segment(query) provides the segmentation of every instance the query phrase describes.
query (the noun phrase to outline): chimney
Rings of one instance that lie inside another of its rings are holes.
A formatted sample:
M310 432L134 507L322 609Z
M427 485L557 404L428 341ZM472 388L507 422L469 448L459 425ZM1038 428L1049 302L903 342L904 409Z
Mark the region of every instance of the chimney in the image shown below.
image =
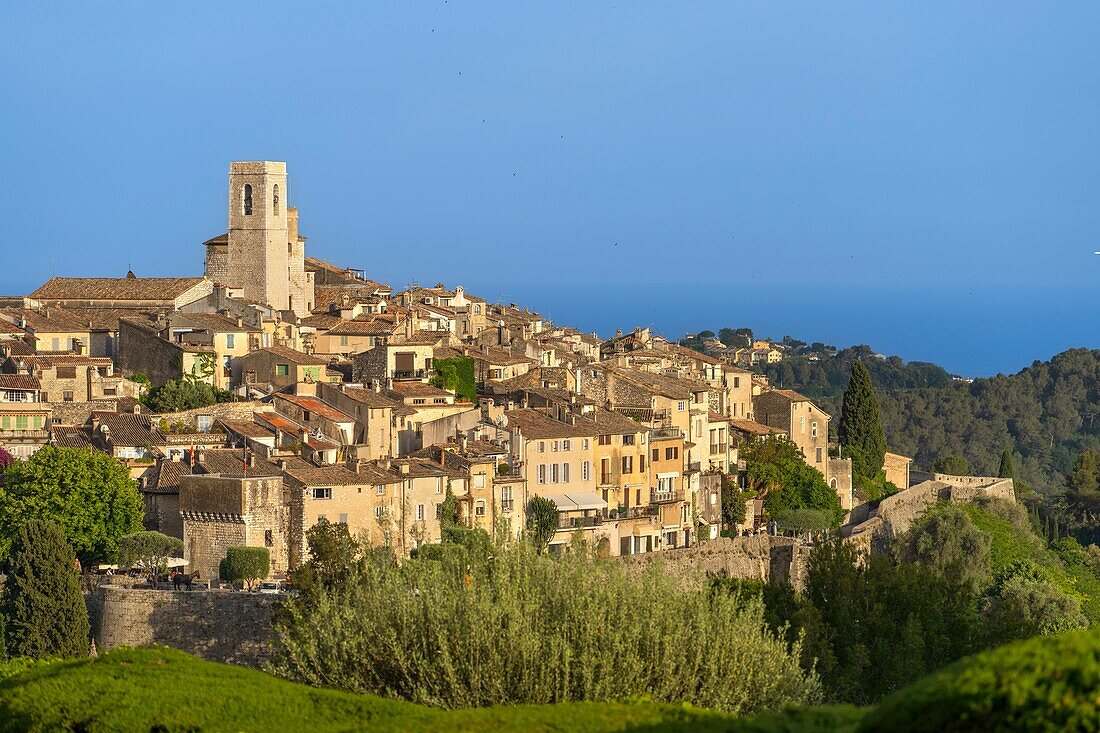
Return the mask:
M409 474L410 467L408 463L402 463L398 468L400 473L403 475Z
M236 324L238 328L243 327L243 317L242 317L238 315L236 318Z
M205 453L203 450L199 450L196 454L196 462L200 464L205 464Z
M281 471L285 470L286 466L286 461L281 458L275 462L278 469Z
M390 470L392 463L391 458L387 457L383 459L382 458L381 463L382 467L386 470Z
M255 458L254 454L250 451L246 451L246 462L248 467L254 467L255 463Z

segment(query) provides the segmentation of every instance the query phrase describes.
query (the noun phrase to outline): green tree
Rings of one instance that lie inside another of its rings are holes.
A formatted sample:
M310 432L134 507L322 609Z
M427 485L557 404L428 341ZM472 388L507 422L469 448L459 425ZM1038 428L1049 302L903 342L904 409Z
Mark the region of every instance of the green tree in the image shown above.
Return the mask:
M844 515L837 494L826 484L822 474L806 463L799 448L786 437L773 437L747 444L740 453L746 463L746 477L748 488L759 496L764 496L764 509L772 518L786 511L802 509L821 510L827 513L831 519L830 526L838 526Z
M306 531L306 542L308 550L308 560L290 573L291 584L303 593L311 593L318 587L329 587L350 582L362 570L363 547L351 534L347 524L330 522L326 519L321 519Z
M918 520L906 534L899 538L895 546L895 551L899 558L910 563L917 563L930 568L952 581L966 585L972 592L977 593L989 584L991 571L990 566L991 537L977 527L963 509L954 505L946 504L935 507Z
M1095 515L1100 514L1100 451L1086 450L1078 454L1072 471L1067 476L1065 481L1066 491L1066 501L1072 511L1078 516L1090 522L1094 519Z
M1086 628L1088 622L1077 599L1060 590L1050 579L1046 571L1031 560L1017 561L998 574L983 612L989 633L996 644L1038 635L1046 636Z
M445 359L438 359L433 362L435 374L430 381L435 386L454 392L457 398L477 404L477 396L475 360L471 357L456 357Z
M148 391L143 399L146 405L152 410L159 413L174 412L212 405L226 400L223 392L204 382L197 382L192 380L183 379L166 381L161 385Z
M873 387L870 373L862 361L854 361L852 367L849 382L843 397L843 406L838 428L838 436L844 455L852 460L853 475L867 479L875 479L883 468L886 449L885 433L882 426L878 402Z
M970 470L969 465L965 458L957 454L950 454L940 458L931 465L934 472L950 475L963 476L970 474Z
M723 475L721 484L722 520L727 529L732 529L737 525L744 522L747 512L747 504L745 496L732 477Z
M551 500L545 497L535 496L528 502L526 528L528 537L536 549L540 554L545 551L557 531L559 511L556 504Z
M35 658L56 657L82 657L88 655L90 627L75 556L60 527L52 522L31 519L19 525L6 567L6 578L0 603L3 613L6 648L9 655Z
M268 576L270 569L270 553L266 547L228 547L223 567L224 572L222 579L231 582L243 582L248 590L252 590L256 581Z
M184 549L182 540L156 531L142 531L124 535L118 539L119 557L119 565L126 568L139 567L149 572L155 583L158 576L167 574L167 559L174 556L181 557Z
M142 500L125 466L109 456L77 449L46 446L28 460L17 462L4 471L0 497L0 550L6 551L22 524L32 518L51 520L58 524L83 563L112 560L117 556L119 537L140 530L144 510Z
M997 476L1001 478L1006 478L1015 479L1016 475L1014 463L1011 450L1006 449L1002 452L999 466Z

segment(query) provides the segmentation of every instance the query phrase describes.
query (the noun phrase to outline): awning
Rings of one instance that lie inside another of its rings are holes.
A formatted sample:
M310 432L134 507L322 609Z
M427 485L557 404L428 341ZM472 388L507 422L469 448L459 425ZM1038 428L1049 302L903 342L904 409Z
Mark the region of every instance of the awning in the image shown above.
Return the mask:
M593 492L575 492L546 497L555 503L559 511L565 512L602 509L607 508L607 503L600 494Z

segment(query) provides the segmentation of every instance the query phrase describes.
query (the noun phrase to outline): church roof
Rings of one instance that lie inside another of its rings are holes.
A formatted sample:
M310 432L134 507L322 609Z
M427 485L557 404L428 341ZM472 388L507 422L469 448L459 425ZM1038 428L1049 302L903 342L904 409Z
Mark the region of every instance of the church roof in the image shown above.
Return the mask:
M203 277L181 278L82 278L54 277L30 294L30 298L38 300L115 300L156 301L171 300L183 294L203 281Z

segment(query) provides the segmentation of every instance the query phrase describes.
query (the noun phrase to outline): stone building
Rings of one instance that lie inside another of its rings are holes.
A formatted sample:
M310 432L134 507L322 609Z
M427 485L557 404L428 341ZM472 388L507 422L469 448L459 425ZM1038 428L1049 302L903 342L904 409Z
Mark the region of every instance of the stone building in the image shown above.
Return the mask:
M179 506L183 523L184 555L192 572L199 571L204 578L218 578L220 560L224 558L229 547L243 546L268 548L271 560L270 576L284 576L288 568L290 519L289 503L285 493L283 478L279 476L246 476L242 469L241 473L209 475L183 475L179 483Z
M807 463L821 472L827 482L830 478L828 458L828 431L830 416L822 410L808 398L792 390L773 389L752 397L755 421L785 432L801 451Z
M306 270L304 252L306 239L298 234L298 210L287 207L287 175L285 162L254 161L230 163L228 199L228 233L206 240L206 275L209 280L229 286L230 291L247 300L266 304L280 311L291 311L299 317L307 317L314 306L313 273Z

